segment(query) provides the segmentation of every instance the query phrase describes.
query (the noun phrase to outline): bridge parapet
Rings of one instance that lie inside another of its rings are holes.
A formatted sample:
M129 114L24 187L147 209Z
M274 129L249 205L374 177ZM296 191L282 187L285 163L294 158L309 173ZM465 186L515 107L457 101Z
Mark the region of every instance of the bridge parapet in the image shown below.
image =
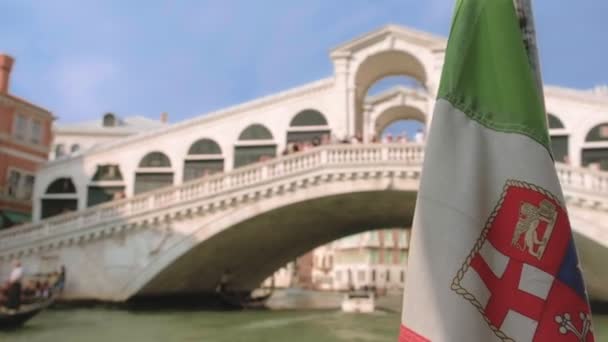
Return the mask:
M30 254L37 248L43 248L37 242L58 238L69 243L78 242L88 236L93 238L105 234L97 228L106 227L113 231L137 227L151 223L149 214L162 212L181 205L204 201L181 212L190 214L196 211L212 210L229 205L235 201L266 196L257 190L252 193L243 192L246 188L263 184L279 183L283 180L330 167L369 169L370 165L377 172L391 172L398 168L408 167L407 172L420 174L424 153L424 146L420 144L400 144L376 144L326 145L311 150L277 158L171 187L145 193L129 198L110 202L75 212L65 214L30 224L24 225L0 232L0 256L26 249ZM597 211L608 212L608 173L569 166L562 164L555 164L567 204L590 208ZM326 173L320 177L332 177ZM159 218L154 218L152 222L156 222Z
M603 211L608 211L608 173L587 168L580 168L558 163L556 166L557 174L564 192L564 196L567 203L575 204L579 206L587 207Z
M30 253L41 246L33 246L33 242L63 237L72 242L77 242L83 239L83 233L90 231L91 238L103 234L93 230L123 220L122 227L110 229L122 229L138 225L131 218L142 217L143 225L149 224L146 214L158 212L174 206L203 199L210 199L200 209L211 210L228 204L236 198L224 195L241 191L247 187L274 182L330 166L343 168L354 167L372 167L379 172L386 171L386 167L414 166L418 174L424 157L424 146L420 144L356 144L354 145L328 145L236 169L232 171L203 178L172 187L157 190L141 194L133 197L106 203L83 210L65 214L0 232L0 253L12 252L18 249L23 253L24 247ZM242 196L249 197L250 193Z

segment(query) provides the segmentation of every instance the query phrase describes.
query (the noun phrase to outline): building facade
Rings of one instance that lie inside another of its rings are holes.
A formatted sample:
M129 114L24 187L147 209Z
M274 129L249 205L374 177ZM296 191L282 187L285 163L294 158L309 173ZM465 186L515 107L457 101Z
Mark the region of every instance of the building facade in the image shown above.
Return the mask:
M0 229L22 223L30 220L32 205L32 197L36 173L40 165L46 162L52 137L51 128L53 117L49 111L37 105L33 104L10 93L9 85L14 59L7 55L0 55Z
M276 288L294 287L326 291L343 291L366 288L373 289L381 293L389 291L402 290L405 283L410 236L410 230L394 228L370 231L346 237L321 246L301 256L276 272L264 282L264 287L273 284Z
M49 159L65 158L85 151L96 146L150 130L156 129L166 125L168 121L168 113L162 113L159 120L150 119L142 116L120 117L113 113L105 113L100 120L79 123L54 125L53 130L53 138L52 149L49 155Z
M405 282L407 259L409 246L410 230L402 229L386 229L370 231L340 239L322 247L316 249L314 255L314 261L313 282L318 289L344 290L368 288L375 289L380 292L395 290L402 290Z

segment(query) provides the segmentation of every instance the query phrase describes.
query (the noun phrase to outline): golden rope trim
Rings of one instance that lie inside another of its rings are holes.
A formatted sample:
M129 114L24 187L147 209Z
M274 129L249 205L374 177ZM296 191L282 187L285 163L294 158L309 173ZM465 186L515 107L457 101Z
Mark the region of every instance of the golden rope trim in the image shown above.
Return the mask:
M470 265L473 258L480 250L485 242L489 231L504 201L509 188L516 187L532 190L540 193L548 197L554 201L565 211L564 206L560 200L550 192L533 184L522 181L509 179L505 183L502 194L493 211L490 215L482 231L480 236L462 266L458 271L451 284L451 289L468 301L477 309L493 332L501 341L510 342L516 342L491 323L490 319L485 314L483 306L472 294L462 287L461 282Z

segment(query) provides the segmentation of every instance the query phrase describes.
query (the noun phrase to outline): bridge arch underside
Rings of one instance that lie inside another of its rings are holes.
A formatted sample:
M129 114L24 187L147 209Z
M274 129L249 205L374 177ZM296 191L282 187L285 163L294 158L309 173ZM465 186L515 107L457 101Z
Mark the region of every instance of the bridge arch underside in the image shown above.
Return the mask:
M287 263L316 247L345 236L369 230L396 227L410 227L415 206L416 192L412 191L384 190L386 191L366 191L334 195L297 202L268 211L238 223L201 242L177 258L163 269L130 298L134 301L151 297L166 297L202 294L212 294L224 270L229 269L232 276L229 284L230 290L247 292L259 286L261 282Z

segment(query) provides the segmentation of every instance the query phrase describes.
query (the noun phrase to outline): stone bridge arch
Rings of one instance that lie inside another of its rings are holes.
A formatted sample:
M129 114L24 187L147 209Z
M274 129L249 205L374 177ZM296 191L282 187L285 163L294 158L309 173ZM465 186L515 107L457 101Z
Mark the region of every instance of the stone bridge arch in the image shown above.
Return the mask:
M159 253L122 291L122 298L213 292L224 269L230 269L233 276L233 288L246 291L256 288L261 282L283 265L315 247L342 237L363 231L397 226L409 227L413 216L417 185L417 174L396 173L380 174L366 179L356 178L297 189L285 189L275 197L253 202L244 206L206 218L187 220L175 223L174 229L179 231L184 226L197 227L187 236L180 236L181 241L167 250ZM403 203L399 207L393 203Z

